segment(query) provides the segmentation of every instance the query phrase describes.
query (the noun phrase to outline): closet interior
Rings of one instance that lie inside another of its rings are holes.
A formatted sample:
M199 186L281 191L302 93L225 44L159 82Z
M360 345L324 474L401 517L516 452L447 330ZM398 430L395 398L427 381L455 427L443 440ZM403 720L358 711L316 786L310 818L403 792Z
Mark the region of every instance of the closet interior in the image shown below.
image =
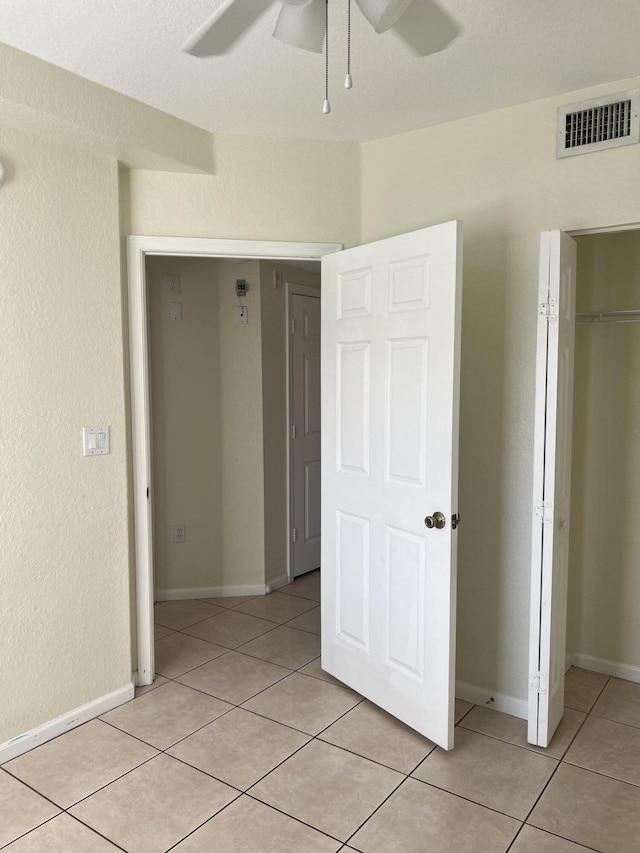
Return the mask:
M567 637L568 663L640 682L640 230L578 237L572 476Z

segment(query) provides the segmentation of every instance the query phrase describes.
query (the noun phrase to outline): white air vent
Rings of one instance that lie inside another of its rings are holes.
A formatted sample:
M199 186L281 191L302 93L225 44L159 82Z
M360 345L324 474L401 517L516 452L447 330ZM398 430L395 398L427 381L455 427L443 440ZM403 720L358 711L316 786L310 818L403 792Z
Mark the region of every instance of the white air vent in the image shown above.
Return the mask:
M586 101L559 108L558 113L557 140L557 158L571 156L640 142L640 90L635 90Z

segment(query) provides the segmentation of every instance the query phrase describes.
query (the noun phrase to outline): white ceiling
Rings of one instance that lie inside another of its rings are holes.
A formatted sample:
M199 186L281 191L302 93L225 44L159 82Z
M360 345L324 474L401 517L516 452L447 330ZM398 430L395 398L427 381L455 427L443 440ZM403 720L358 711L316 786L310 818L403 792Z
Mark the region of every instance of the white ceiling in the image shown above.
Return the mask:
M217 0L2 0L0 7L0 40L213 132L341 140L365 140L378 138L552 95L640 74L640 1L631 0L436 0L414 0L435 15L434 41L454 22L460 35L443 51L419 58L393 31L378 36L353 4L352 73L355 87L347 93L343 88L346 60L346 0L330 0L330 77L332 114L323 116L324 80L323 57L287 46L270 37L280 5L276 1L227 54L202 60L182 53L179 47L221 2Z

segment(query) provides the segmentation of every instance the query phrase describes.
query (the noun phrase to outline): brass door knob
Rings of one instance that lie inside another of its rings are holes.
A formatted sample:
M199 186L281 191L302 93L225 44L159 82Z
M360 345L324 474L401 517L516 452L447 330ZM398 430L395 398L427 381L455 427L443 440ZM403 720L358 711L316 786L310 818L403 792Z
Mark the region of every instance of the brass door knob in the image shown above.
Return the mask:
M429 529L443 529L446 524L446 519L443 513L436 511L433 515L425 517L425 526Z

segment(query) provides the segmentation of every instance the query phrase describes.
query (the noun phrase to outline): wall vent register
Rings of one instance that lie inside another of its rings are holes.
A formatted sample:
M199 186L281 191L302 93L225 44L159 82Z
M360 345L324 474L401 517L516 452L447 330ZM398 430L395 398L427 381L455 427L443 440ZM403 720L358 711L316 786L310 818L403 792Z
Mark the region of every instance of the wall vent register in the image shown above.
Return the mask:
M561 158L640 142L640 89L625 92L561 107L558 111L557 136L557 158Z

